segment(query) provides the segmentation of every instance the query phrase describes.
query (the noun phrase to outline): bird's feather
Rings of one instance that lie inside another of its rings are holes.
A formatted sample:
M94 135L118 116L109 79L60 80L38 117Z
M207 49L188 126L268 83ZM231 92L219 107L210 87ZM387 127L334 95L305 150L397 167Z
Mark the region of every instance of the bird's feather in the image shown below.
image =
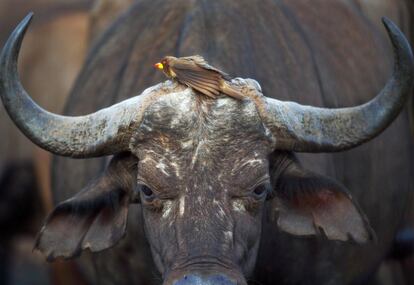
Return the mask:
M186 57L182 57L188 61L192 61L193 62L197 65L203 69L211 70L212 71L219 74L223 78L226 80L230 80L231 78L228 74L208 64L203 57L199 55L195 55L195 56Z
M190 74L185 74L186 79L188 80L195 81L199 83L201 83L206 86L208 86L214 89L218 89L218 87L219 85L217 80L211 80L204 78L198 77L189 73Z
M209 96L213 95L214 97L220 93L220 85L221 75L214 71L202 68L199 66L188 60L180 60L179 62L175 61L170 67L176 75L176 77L180 82L189 86L204 94Z
M197 86L198 85L187 85L199 92L207 96L212 98L216 98L216 95L205 89Z
M195 80L185 74L184 74L180 76L177 76L177 80L183 84L184 84L210 97L214 97L219 94L219 90L216 85L207 84L201 81L197 80Z

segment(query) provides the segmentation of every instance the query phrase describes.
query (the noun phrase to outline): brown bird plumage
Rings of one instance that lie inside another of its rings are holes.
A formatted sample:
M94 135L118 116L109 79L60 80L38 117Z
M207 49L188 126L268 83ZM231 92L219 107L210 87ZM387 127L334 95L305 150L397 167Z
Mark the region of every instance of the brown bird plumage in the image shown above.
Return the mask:
M154 65L158 69L162 70L167 77L176 79L180 83L188 86L199 92L212 98L215 98L221 92L236 99L242 100L244 96L241 92L234 87L230 85L228 81L232 79L229 76L229 75L211 66L199 55L184 57L177 58L172 56L166 56L158 63Z

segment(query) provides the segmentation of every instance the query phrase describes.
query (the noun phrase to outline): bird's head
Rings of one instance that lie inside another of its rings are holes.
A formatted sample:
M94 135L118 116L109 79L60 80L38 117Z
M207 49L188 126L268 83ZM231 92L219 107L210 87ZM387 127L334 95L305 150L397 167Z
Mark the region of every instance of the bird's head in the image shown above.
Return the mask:
M154 63L154 67L160 70L164 70L168 68L169 66L169 62L171 57L167 56L165 57L159 62L155 64Z
M159 62L155 64L154 65L155 68L164 72L167 76L172 77L173 77L170 70L170 64L171 60L175 59L175 57L170 56L166 56Z

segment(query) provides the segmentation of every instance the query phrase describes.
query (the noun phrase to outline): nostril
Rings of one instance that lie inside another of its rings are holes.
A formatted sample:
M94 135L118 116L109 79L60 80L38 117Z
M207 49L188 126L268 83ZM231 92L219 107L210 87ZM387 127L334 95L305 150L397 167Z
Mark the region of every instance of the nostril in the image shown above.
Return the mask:
M227 277L223 275L214 275L216 276L211 276L206 280L211 283L206 283L208 284L212 284L229 285L237 285L237 283L232 281Z
M173 285L237 285L237 282L232 281L231 279L224 275L215 275L207 276L203 277L195 275L184 275L182 278L173 283Z
M184 275L182 278L172 284L175 285L182 285L199 284L201 285L202 283L203 285L202 280L200 277L193 275Z

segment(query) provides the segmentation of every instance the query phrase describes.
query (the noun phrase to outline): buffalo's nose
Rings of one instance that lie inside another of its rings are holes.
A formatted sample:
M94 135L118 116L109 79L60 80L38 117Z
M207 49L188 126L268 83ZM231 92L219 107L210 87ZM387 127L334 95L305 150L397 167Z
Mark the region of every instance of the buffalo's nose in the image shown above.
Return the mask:
M185 276L179 280L173 283L173 285L237 285L237 282L235 282L223 275L214 275L203 277L195 275L187 275Z

